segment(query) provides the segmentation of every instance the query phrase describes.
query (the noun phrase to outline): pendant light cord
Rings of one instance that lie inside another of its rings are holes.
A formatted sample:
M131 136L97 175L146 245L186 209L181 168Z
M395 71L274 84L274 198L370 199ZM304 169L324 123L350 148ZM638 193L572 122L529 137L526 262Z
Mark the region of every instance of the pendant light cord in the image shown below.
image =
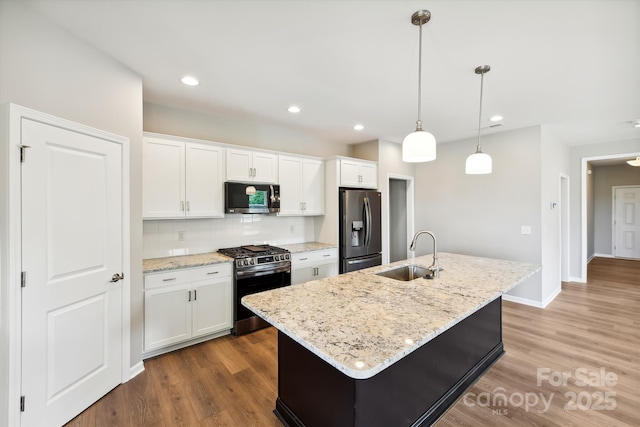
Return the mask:
M418 117L416 123L416 131L422 131L422 125L420 117L421 117L421 86L422 52L422 23L420 23L419 28L419 56L418 79Z
M482 110L483 94L483 86L484 72L482 72L481 75L481 80L480 101L479 116L478 123L478 127L477 148L477 153L481 153L480 139L481 129Z

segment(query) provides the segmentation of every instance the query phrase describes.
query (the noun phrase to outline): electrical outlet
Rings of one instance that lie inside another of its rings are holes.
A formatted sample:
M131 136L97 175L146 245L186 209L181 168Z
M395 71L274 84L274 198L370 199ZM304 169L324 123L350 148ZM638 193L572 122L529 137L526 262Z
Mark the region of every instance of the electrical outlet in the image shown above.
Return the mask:
M526 235L531 235L532 231L530 226L521 226L521 234Z
M178 231L178 240L183 242L184 238L185 231Z

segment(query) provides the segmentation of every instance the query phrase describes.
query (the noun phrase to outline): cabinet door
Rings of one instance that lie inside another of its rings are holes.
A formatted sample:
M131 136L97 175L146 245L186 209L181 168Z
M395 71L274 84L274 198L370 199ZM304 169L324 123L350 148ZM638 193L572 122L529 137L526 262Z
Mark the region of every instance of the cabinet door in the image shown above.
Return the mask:
M338 274L338 264L337 259L329 263L321 264L320 263L317 267L316 273L316 277L313 279L319 279L334 276Z
M292 265L291 276L291 284L293 285L302 283L316 279L315 278L315 267L310 266L306 266L295 268Z
M304 159L302 170L302 182L301 199L304 204L304 209L303 213L306 215L324 215L324 202L325 198L324 185L324 162L320 160ZM281 180L281 190L283 185Z
M340 160L340 185L348 187L358 187L361 185L360 180L360 163L358 162L346 160Z
M252 151L236 149L226 149L226 179L229 181L247 181L252 179Z
M204 144L188 143L185 146L186 192L185 198L186 204L186 217L221 217L225 214L223 204L224 196L223 172L224 148Z
M143 144L143 218L156 218L179 217L184 216L184 147L183 142L149 138L145 138Z
M199 281L194 283L193 288L192 312L193 322L193 337L204 335L221 331L232 327L232 285L231 278L222 278L224 279Z
M191 319L190 284L179 284L145 291L144 304L144 342L145 351L167 346L191 338Z
M280 198L281 198L279 215L302 215L302 200L301 202L302 184L300 178L302 174L302 161L300 158L280 156L278 170L280 186Z
M360 168L361 182L361 187L376 189L377 187L377 165L369 163L363 163Z
M278 178L278 156L270 153L254 152L253 155L253 174L254 172L253 180L262 183L276 183Z

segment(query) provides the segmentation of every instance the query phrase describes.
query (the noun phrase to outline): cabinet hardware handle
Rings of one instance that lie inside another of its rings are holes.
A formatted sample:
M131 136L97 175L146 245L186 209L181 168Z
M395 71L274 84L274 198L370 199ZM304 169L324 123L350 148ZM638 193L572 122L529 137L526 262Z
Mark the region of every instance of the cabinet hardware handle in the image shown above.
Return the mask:
M257 173L256 168L253 168L253 177L256 177Z
M176 278L175 277L171 278L163 279L163 282L166 282L176 280Z
M185 204L183 200L181 203L181 211L184 211L185 209Z
M189 211L190 211L190 207L189 202L188 200L186 203L186 210Z
M331 256L331 254L324 254L323 257L327 257Z
M114 283L124 279L124 273L115 273L112 277L111 282L113 282Z
M196 301L197 299L197 290L192 291L194 292L194 296L193 300Z
M215 272L207 272L207 275L212 275L220 273L217 271L213 271Z
M300 258L300 261L303 261L309 259L305 257L306 258Z
M191 292L189 289L188 294L188 302L192 301L191 300Z

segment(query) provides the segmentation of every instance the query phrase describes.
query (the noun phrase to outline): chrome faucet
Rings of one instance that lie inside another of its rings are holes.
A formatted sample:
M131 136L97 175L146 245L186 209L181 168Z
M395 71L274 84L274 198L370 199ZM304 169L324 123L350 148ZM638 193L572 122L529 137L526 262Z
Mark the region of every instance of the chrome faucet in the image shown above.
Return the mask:
M423 230L416 233L413 238L411 244L409 248L411 251L415 251L416 243L418 236L422 234L428 234L432 237L433 241L433 260L432 264L428 269L433 272L433 278L439 278L439 272L441 269L438 264L437 248L437 244L435 235L431 231Z

